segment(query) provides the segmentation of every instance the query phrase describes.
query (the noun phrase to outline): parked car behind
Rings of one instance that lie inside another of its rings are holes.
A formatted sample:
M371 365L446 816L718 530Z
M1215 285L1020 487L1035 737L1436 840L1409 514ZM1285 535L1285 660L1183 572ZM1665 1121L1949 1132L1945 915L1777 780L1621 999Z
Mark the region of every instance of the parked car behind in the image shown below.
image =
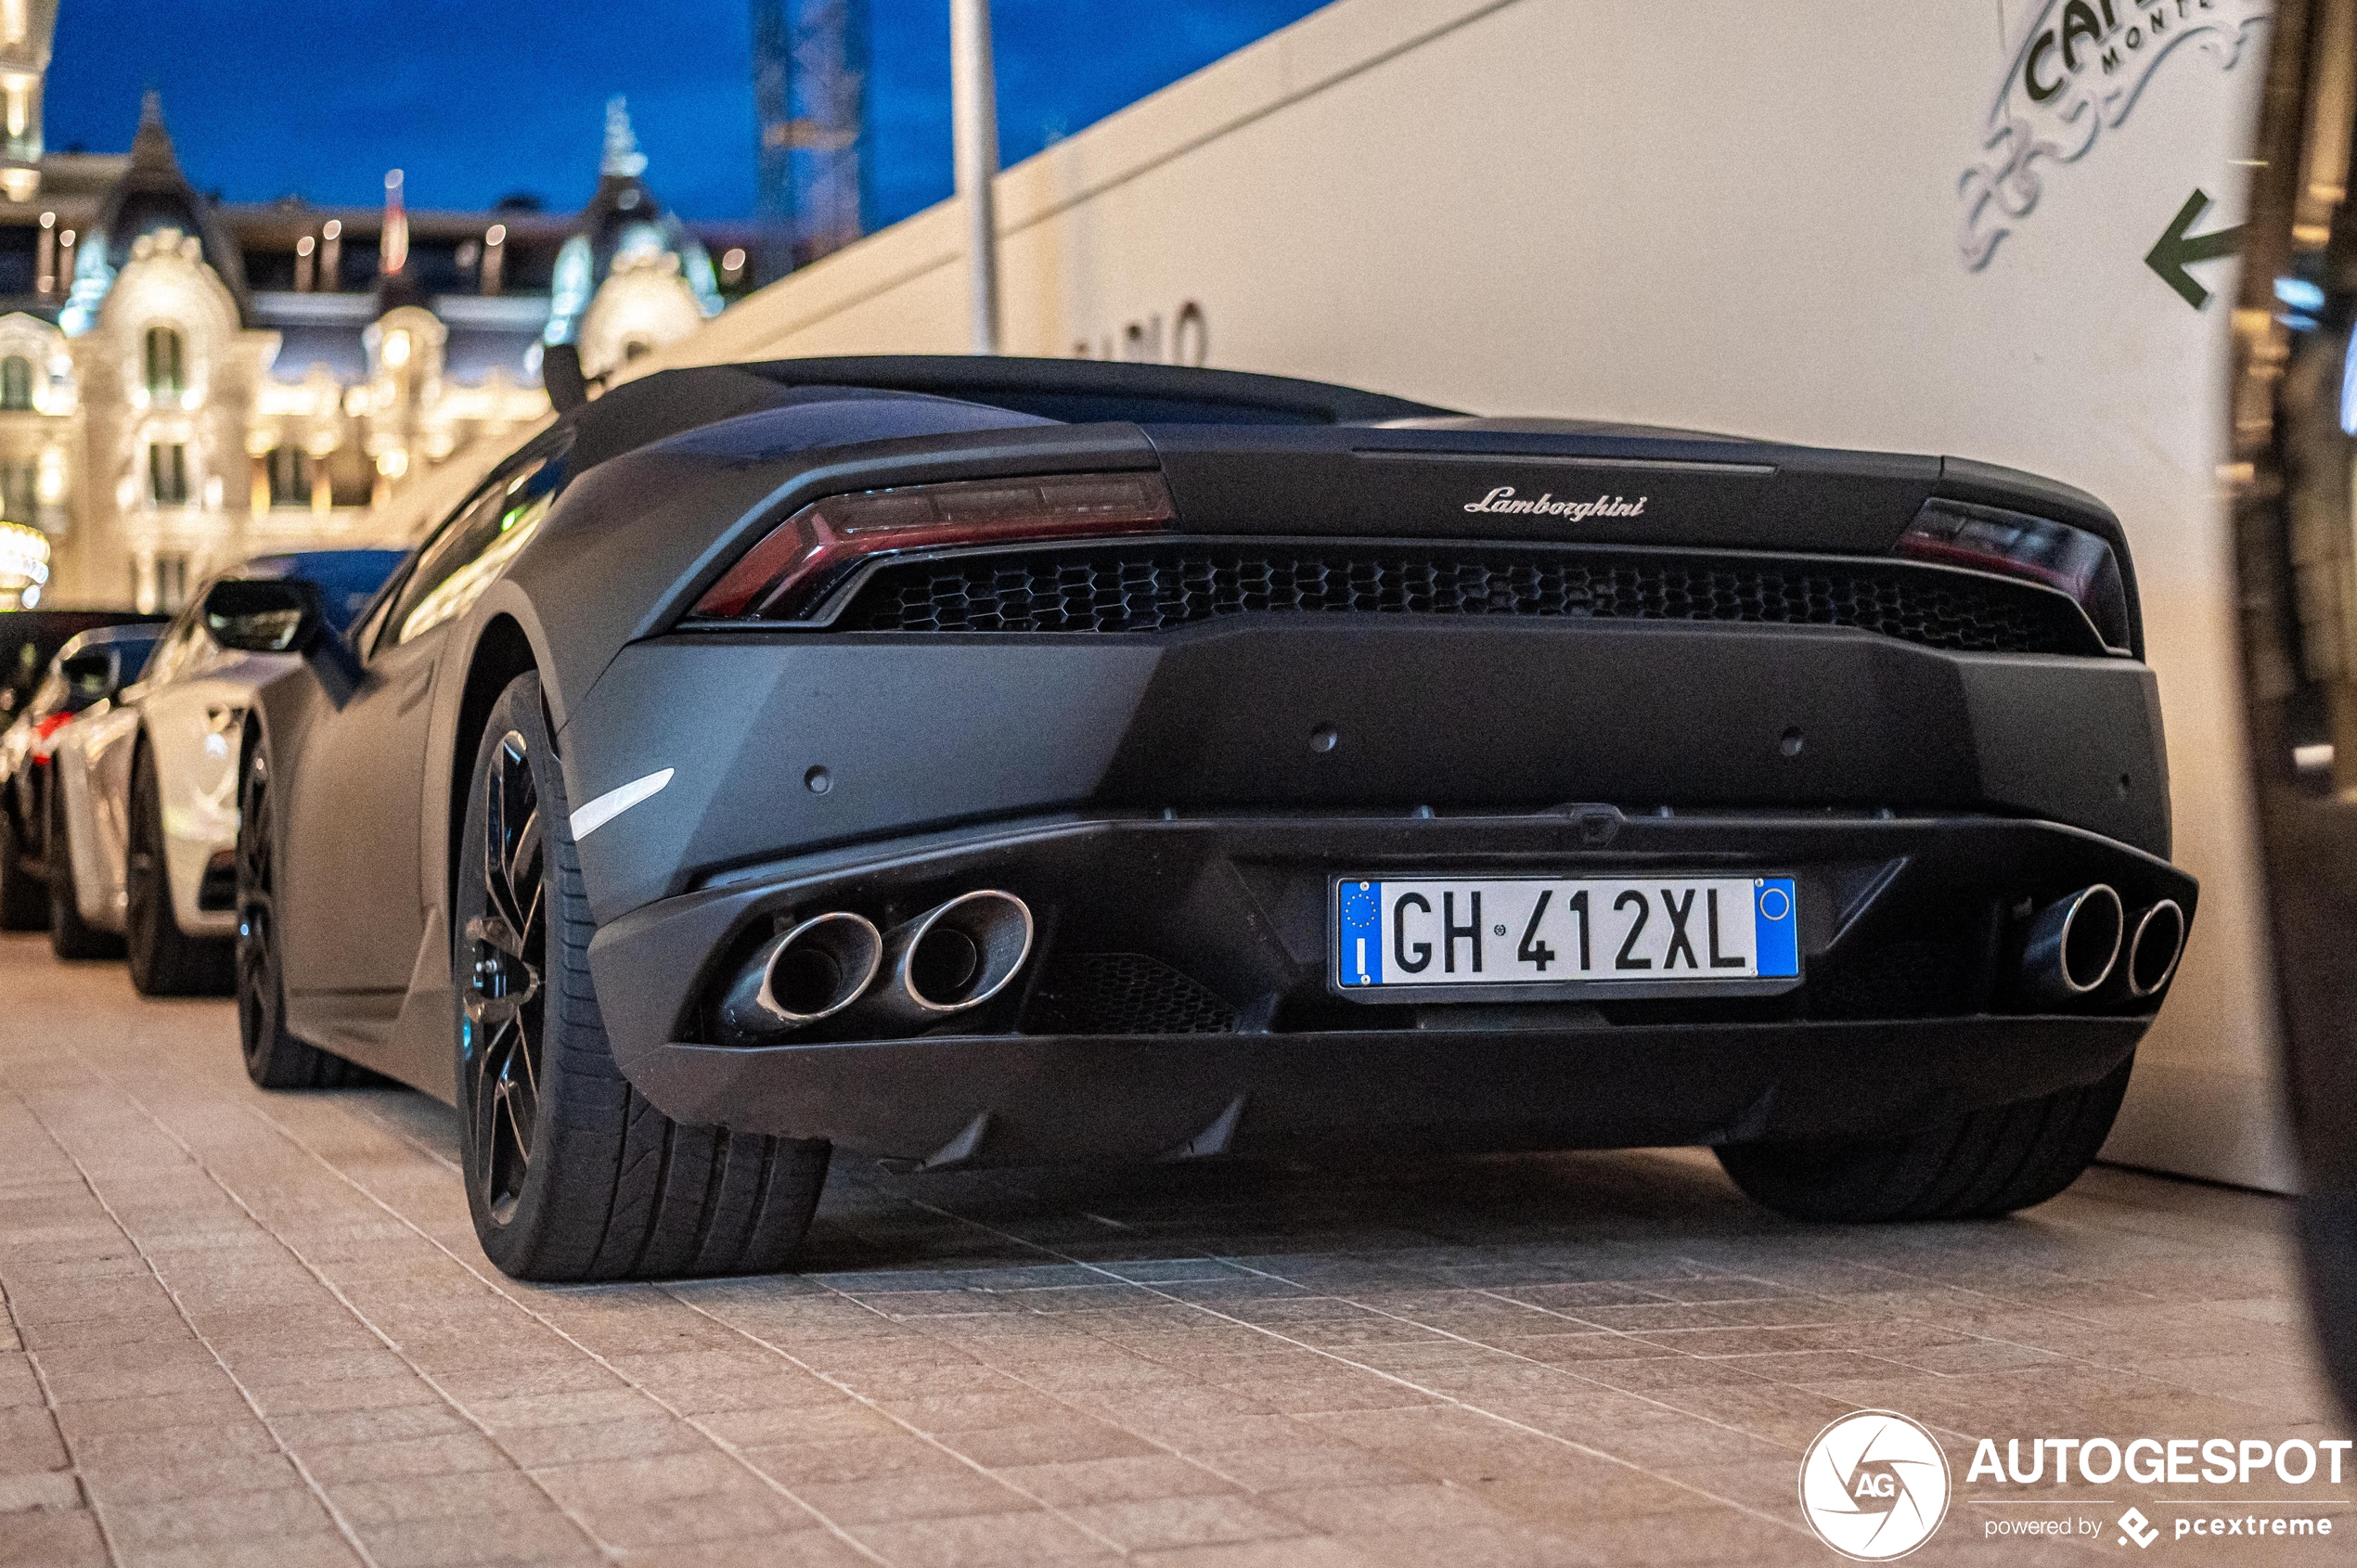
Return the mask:
M125 947L135 986L145 996L226 991L236 924L234 859L238 816L235 741L255 688L298 662L292 655L254 655L223 648L206 630L200 596L168 627L143 679L104 710L94 709L56 737L53 935L61 957L100 956ZM273 554L250 559L228 573L246 579L302 578L321 586L327 621L340 627L366 608L404 553L387 548Z
M145 622L98 627L71 636L51 659L46 674L0 737L0 925L12 930L39 930L51 918L51 829L54 800L52 755L59 735L78 714L108 707L122 688L138 678L160 637L160 628ZM67 956L97 956L76 951Z
M45 675L56 654L70 638L84 631L115 624L162 622L169 617L126 610L27 610L0 612L0 723L19 714Z

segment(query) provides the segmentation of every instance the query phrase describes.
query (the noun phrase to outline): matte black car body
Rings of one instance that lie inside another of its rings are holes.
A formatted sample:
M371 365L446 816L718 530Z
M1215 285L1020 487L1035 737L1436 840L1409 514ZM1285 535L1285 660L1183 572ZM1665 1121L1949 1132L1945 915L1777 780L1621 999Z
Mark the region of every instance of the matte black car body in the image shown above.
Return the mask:
M537 671L573 807L668 768L668 785L579 838L579 864L598 929L588 959L615 1060L638 1091L679 1122L815 1138L924 1164L1240 1153L1368 1137L1485 1149L1854 1137L2095 1083L2123 1066L2158 1002L2103 996L2060 1010L2031 1001L2013 978L2028 910L2087 882L2193 909L2193 882L2170 865L2166 761L2122 531L2100 502L2054 482L1956 458L1848 453L1556 421L1492 421L1308 383L1132 366L911 359L818 361L667 373L626 384L558 423L572 476L536 533L464 615L419 643L385 646L382 605L315 666L264 688L248 736L275 779L287 1016L294 1035L447 1099L454 1095L451 891L464 793L489 704L516 674ZM1773 868L1800 880L1805 983L1781 996L1473 1006L1362 1005L1328 986L1325 919L1336 873ZM753 543L817 497L971 478L1157 471L1178 519L1167 537L1030 546L868 566L809 627L697 621L691 607ZM883 925L983 885L1019 893L1041 930L1024 983L941 1032L878 1041L820 1031L771 1047L718 1044L709 1009L751 949L788 915L852 907ZM2052 518L2107 540L2126 579L2122 648L2050 589L1892 558L1897 539L1934 499ZM1042 630L975 598L1062 571L1106 574L1104 630ZM1642 513L1574 521L1478 508L1500 489L1644 494ZM1656 596L1628 614L1512 588L1568 567ZM1257 578L1370 583L1367 600L1222 597L1240 562ZM1384 598L1397 564L1500 585L1472 598ZM1211 587L1123 609L1122 572L1199 573Z

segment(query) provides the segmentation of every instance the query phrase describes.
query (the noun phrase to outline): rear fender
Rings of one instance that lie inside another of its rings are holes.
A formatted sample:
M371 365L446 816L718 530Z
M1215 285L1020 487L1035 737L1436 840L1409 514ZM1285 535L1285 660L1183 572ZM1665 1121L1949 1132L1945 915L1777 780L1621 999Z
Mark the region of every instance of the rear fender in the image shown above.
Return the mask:
M518 675L531 670L539 673L552 734L562 736L565 684L556 667L546 627L530 595L510 579L501 578L484 593L438 662L424 777L428 782L419 819L420 871L429 941L438 939L446 956L447 929L466 798L483 727L500 693Z
M419 875L423 917L419 945L412 958L410 978L377 1065L438 1099L450 1102L455 1095L455 1067L450 1033L455 1003L451 969L451 912L465 802L483 727L497 697L519 674L540 670L556 728L562 689L551 677L547 636L531 598L505 578L486 590L437 658L419 820Z

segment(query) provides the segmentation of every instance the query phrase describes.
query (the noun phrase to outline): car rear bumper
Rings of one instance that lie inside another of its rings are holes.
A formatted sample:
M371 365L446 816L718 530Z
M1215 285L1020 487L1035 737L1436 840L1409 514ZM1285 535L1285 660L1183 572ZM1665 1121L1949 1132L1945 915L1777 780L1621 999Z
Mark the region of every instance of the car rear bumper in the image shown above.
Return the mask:
M2106 991L2063 1013L2032 999L2013 979L2028 910L2092 881L2112 884L2132 910L2167 897L2193 912L2193 880L2157 857L2076 828L1983 816L1740 813L1631 816L1607 805L1516 815L1105 815L1027 819L842 848L741 869L604 924L590 947L591 969L619 1065L641 1093L679 1120L803 1137L935 1165L1256 1152L1330 1141L1405 1142L1464 1148L1595 1147L1857 1134L2095 1081L2132 1049L2158 1003ZM1329 876L1409 874L1785 873L1798 883L1803 984L1784 995L1514 1006L1359 1004L1327 988ZM752 1048L711 1044L708 1002L777 921L846 908L885 926L978 886L1016 892L1038 915L1039 947L1008 995L921 1038L847 1039L815 1031ZM1166 975L1187 1006L1168 1012L1089 996L1088 977L1117 959L1127 975Z
M1859 1134L2093 1083L2115 1068L2149 1026L2147 1018L2029 1017L1926 1021L1648 1026L1502 1032L1342 1032L1308 1035L953 1037L751 1049L667 1044L638 1060L632 1078L649 1099L682 1121L815 1137L928 1168L1092 1161L1134 1162L1372 1145L1489 1150L1657 1146Z
M600 924L736 868L813 845L888 842L960 823L1002 821L1063 811L1527 811L1566 802L1618 801L1633 812L1657 805L1978 813L2063 822L2161 856L2170 854L2167 770L2152 672L2127 658L1954 653L1840 627L1271 613L1140 636L680 634L626 647L588 692L571 699L561 742L569 792L576 805L660 774L665 787L580 841L586 887Z

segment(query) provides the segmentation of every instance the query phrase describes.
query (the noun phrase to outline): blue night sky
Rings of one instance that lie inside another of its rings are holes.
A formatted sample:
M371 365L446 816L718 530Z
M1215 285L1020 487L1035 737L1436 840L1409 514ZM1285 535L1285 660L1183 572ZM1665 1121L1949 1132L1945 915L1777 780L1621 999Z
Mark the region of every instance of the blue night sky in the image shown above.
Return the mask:
M511 192L531 191L560 212L582 205L594 188L605 98L626 94L654 192L686 217L717 219L749 215L754 189L749 7L744 0L677 0L632 6L584 0L62 0L45 104L49 148L127 148L143 87L161 89L167 120L192 183L235 200L264 200L295 192L321 204L379 201L385 169L404 167L412 207L481 208ZM1315 0L999 0L994 6L1003 162L1011 163L1312 10ZM876 165L877 227L951 194L947 0L871 0L869 118Z

